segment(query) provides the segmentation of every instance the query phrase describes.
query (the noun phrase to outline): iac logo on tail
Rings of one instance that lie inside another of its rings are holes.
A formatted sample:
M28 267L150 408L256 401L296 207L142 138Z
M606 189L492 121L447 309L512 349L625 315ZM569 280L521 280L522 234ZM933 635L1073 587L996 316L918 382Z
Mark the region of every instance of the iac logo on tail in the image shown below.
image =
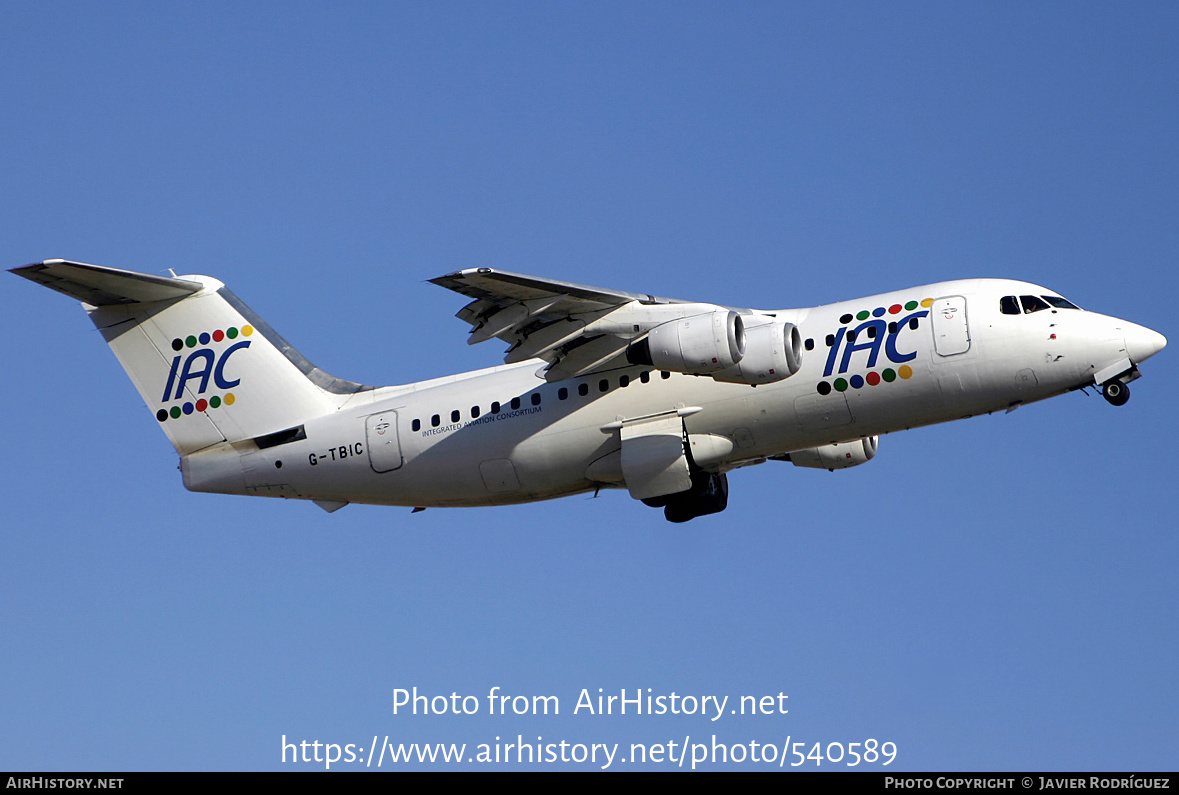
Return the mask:
M828 395L833 389L838 392L893 382L898 378L909 379L914 372L906 363L916 358L916 351L904 352L898 346L898 338L906 328L916 330L921 318L928 316L933 299L926 298L920 301L911 300L903 304L897 303L887 307L880 306L870 310L864 309L855 314L847 313L840 317L841 327L826 339L830 349L823 375L827 377L833 374L838 363L838 374L842 375L850 369L853 354L862 351L869 352L865 364L870 371L863 375L857 374L847 379L837 378L832 382L820 381L816 387L819 394ZM902 366L894 370L891 366L876 370L882 347L888 361ZM854 320L862 321L854 329L846 328ZM885 316L892 316L896 319L886 321ZM902 312L909 313L899 318Z
M241 378L231 379L225 373L226 363L235 352L249 347L251 342L245 339L233 343L218 352L210 345L251 336L254 330L250 324L173 339L170 347L178 353L173 358L161 400L165 404L181 400L187 390L200 397L194 401L188 401L161 408L156 412L156 419L161 422L209 409L232 405L236 399L233 392L228 391L240 384ZM215 388L224 394L215 394L205 397L211 379ZM197 381L195 389L189 389L189 382ZM186 355L182 352L186 349L194 349Z

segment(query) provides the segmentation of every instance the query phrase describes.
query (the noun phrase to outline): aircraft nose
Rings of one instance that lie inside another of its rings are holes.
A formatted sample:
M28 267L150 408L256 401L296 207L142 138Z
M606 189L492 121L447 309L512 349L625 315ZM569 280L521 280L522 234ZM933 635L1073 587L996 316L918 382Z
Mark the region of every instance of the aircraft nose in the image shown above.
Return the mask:
M1141 362L1163 349L1167 343L1166 338L1161 334L1143 326L1128 323L1124 328L1124 335L1127 353L1132 362L1136 364Z

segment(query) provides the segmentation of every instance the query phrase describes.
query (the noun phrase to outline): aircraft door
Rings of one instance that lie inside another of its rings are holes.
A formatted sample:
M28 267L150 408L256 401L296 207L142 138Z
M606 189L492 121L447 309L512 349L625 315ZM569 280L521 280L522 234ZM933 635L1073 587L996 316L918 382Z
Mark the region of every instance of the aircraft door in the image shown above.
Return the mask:
M369 416L366 420L366 445L369 455L371 468L376 472L381 473L401 468L403 461L398 434L397 413L394 409Z
M936 299L931 309L932 326L936 353L943 357L964 353L969 350L971 341L968 328L965 298L960 295Z

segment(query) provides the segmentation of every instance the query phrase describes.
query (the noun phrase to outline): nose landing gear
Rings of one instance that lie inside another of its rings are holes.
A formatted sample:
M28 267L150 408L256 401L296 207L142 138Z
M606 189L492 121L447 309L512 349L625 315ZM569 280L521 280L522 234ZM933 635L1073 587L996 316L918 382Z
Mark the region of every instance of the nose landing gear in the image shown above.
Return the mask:
M1111 405L1120 406L1126 404L1130 397L1128 386L1124 383L1117 379L1113 379L1102 385L1102 395Z

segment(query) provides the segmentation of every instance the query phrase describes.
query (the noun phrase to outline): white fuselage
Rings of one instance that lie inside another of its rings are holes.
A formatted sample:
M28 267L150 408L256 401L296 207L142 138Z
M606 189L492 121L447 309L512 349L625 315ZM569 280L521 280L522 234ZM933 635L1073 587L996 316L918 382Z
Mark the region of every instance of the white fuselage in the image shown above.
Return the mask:
M1132 366L1159 348L1135 355L1135 345L1152 331L1118 319L1075 309L1049 309L1023 314L1003 314L1001 296L1052 293L1024 282L983 279L947 282L807 309L771 313L797 326L806 345L800 370L784 380L755 387L635 366L553 383L546 382L536 359L414 384L357 393L339 411L304 422L305 438L256 449L239 449L245 489L233 488L188 457L181 463L189 488L346 502L412 506L469 506L526 502L623 484L618 421L680 409L697 465L716 472L799 450L1005 409L1094 383L1094 375L1127 358Z

